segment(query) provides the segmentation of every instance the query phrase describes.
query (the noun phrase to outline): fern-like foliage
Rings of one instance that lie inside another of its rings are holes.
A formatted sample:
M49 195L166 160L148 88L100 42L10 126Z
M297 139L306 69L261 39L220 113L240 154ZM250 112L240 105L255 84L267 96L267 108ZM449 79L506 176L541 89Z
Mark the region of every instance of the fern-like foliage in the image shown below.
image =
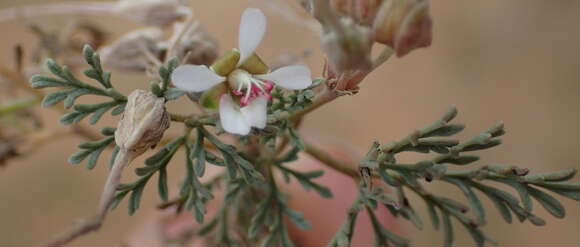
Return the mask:
M45 62L47 67L54 77L50 77L42 75L36 75L31 78L31 86L36 89L49 88L57 88L57 90L46 95L42 102L42 106L47 107L63 102L65 109L73 108L73 111L62 116L60 122L66 125L79 122L90 115L92 115L89 121L92 124L96 124L105 113L112 109L112 115L117 115L123 112L127 98L125 96L113 88L110 80L111 76L110 72L106 72L102 69L99 56L90 46L86 45L83 50L83 56L91 68L84 71L84 74L97 82L100 86L95 86L80 80L65 66L61 67L53 59L49 59ZM91 104L74 104L78 97L86 95L94 95L109 98L109 101Z
M444 235L444 247L452 246L454 238L453 219L466 229L478 246L495 242L481 230L486 223L486 211L482 203L482 195L491 200L505 221L510 224L514 215L521 222L528 221L534 225L541 226L546 224L545 220L534 214L533 199L556 218L562 218L566 215L563 205L547 191L580 201L580 183L565 183L576 175L576 169L567 169L555 172L530 174L528 169L510 165L492 164L469 169L455 169L461 167L471 167L480 157L469 152L492 148L502 143L499 137L505 134L504 126L500 123L465 141L461 142L450 138L464 129L464 125L451 123L458 111L453 107L449 112L429 126L415 131L400 141L395 141L382 145L374 143L365 157L358 166L361 176L360 196L349 211L346 221L328 246L349 246L356 218L360 211L365 210L370 214L378 246L409 246L409 242L382 227L375 218L373 210L380 206L386 207L394 216L403 218L411 222L417 228L422 229L424 224L406 195L409 191L421 197L426 205L433 227L438 230L442 228ZM456 187L464 194L467 204L459 200L432 193L425 188L426 183L440 181ZM397 155L405 152L435 153L431 158L408 164L397 162ZM496 186L498 183L510 186L517 192L517 196ZM384 183L376 184L375 178L379 179Z

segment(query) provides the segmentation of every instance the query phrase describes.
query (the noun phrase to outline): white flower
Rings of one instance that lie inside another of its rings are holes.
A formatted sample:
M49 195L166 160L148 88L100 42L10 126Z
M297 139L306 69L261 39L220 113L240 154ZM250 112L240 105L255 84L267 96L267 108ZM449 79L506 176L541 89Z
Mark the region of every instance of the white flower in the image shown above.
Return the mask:
M308 67L301 65L286 66L265 74L252 74L240 67L247 59L251 57L264 36L266 29L266 16L258 9L245 9L240 22L238 44L240 57L237 63L237 67L226 76L220 76L207 66L199 65L183 65L176 68L171 77L173 84L179 89L190 92L200 92L205 91L222 82L228 82L232 91L221 96L219 110L221 124L225 131L234 134L247 135L252 127L261 128L266 127L267 113L267 104L271 97L269 93L275 85L292 90L303 89L311 85L310 71ZM234 99L239 99L239 103Z

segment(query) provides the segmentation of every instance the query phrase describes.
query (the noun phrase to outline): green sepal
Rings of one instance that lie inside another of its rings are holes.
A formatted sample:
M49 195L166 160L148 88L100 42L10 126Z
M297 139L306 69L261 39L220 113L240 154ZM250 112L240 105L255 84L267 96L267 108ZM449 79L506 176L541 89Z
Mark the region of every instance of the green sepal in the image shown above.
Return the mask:
M200 102L201 106L208 110L217 110L219 106L220 96L227 92L227 88L225 84L222 83L215 86L209 90L205 91L202 95L199 102Z
M254 53L253 55L249 57L241 64L240 68L247 71L251 74L266 74L270 72L270 71L269 67L265 64L261 58Z
M232 49L222 56L216 61L212 64L210 68L217 74L221 76L227 77L232 71L236 69L237 65L238 62L240 58L240 54L238 50L234 49Z

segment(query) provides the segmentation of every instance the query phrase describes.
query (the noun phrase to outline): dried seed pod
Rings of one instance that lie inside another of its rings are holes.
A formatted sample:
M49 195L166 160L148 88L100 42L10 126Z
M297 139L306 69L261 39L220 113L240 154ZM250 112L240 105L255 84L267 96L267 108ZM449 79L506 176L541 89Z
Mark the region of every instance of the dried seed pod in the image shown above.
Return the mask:
M372 24L373 21L380 7L384 0L331 0L330 4L333 9L343 16L347 16L354 19L359 23L364 24Z
M151 92L138 89L132 92L128 97L128 101L122 117L118 124L115 134L115 139L116 143L121 149L126 151L135 157L141 154L151 147L155 146L161 139L165 130L169 128L170 123L170 119L165 107L165 99L158 97Z
M430 46L432 39L432 21L429 12L429 2L426 0L392 0L384 3L381 7L377 15L373 25L373 29L376 41L387 45L391 47L395 50L397 56L401 57L407 54L414 49Z
M191 25L188 30L186 30L170 55L171 56L176 56L186 64L204 65L208 65L208 66L214 62L218 55L218 43L199 25ZM169 43L173 43L175 39L177 39L183 28L186 28L184 23L176 23L174 26L174 36L170 39Z
M121 70L142 72L146 70L149 64L149 59L146 53L159 59L163 54L165 48L162 44L163 32L156 28L148 28L134 31L127 34L122 37L109 46L103 47L100 51L101 59L102 63L110 67Z
M191 15L191 10L181 4L179 0L121 0L117 6L116 10L119 14L130 17L138 21L147 25L160 26L162 27L170 25L177 21L183 20L187 16Z
M74 22L69 25L65 30L62 36L64 38L63 42L65 47L72 51L76 53L83 48L87 44L96 49L100 48L106 41L108 37L107 33L99 26L90 22L82 21L80 22Z
M371 58L370 54L373 42L372 31L367 27L353 23L350 19L342 19L341 21L342 27L340 31L334 30L328 32L324 34L321 40L323 50L327 55L330 66L334 73L340 74L346 71L365 71L371 68Z

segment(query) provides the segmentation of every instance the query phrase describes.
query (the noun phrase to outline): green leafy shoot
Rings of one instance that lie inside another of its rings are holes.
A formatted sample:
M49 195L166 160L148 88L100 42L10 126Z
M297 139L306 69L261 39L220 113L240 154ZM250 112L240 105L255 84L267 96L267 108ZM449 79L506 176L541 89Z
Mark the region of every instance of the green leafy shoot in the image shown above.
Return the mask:
M128 184L124 184L119 187L114 200L112 208L116 207L128 193L131 193L128 207L129 215L133 215L139 207L142 193L146 185L153 175L158 174L158 192L160 197L163 201L167 201L169 192L167 182L167 173L166 168L169 163L175 154L186 141L186 135L177 138L163 147L155 154L146 159L144 167L140 167L135 170L135 172L139 177L137 180Z
M107 148L111 146L114 142L114 133L115 129L111 128L103 128L101 132L105 137L105 138L95 141L87 141L82 143L77 146L82 149L82 150L70 156L68 161L72 164L79 164L88 157L89 159L86 166L89 170L94 168L102 152Z
M175 58L170 59L167 63L159 67L158 73L161 80L161 83L151 83L151 91L159 97L165 97L168 101L177 99L187 93L174 87L170 87L171 83L171 75L175 69L179 64L179 59Z
M458 112L453 108L444 116L427 127L417 130L401 140L381 145L374 144L360 164L361 171L367 169L371 171L372 175L382 179L385 185L396 187L398 201L395 205L384 203L394 216L402 216L413 223L417 228L422 229L422 221L414 210L403 192L403 187L415 193L425 201L433 227L438 230L442 225L445 235L444 246L452 246L454 237L451 218L456 219L468 232L478 247L495 242L480 229L486 222L486 213L480 198L482 194L491 200L505 221L511 223L514 214L520 222L528 220L534 225L541 226L546 224L545 220L532 213L534 199L556 218L565 217L565 208L556 198L544 191L549 191L576 200L580 200L580 185L576 183L564 183L573 178L576 172L573 168L550 173L529 174L529 170L510 165L492 164L469 170L454 170L453 167L468 167L475 164L479 157L468 152L482 150L494 147L501 143L499 137L504 134L503 124L497 124L477 135L463 142L448 138L464 130L463 125L450 123ZM433 194L424 189L420 179L427 182L442 181L456 187L464 194L467 204L448 198ZM407 164L397 162L397 155L404 152L435 153L433 157L415 163ZM495 187L485 181L506 184L516 192L516 197L512 193ZM386 240L390 234L384 234L382 229L375 227L376 236L383 234ZM363 188L374 190L372 182L363 183ZM384 240L379 240L378 245L386 245ZM397 247L404 242L394 243ZM350 212L348 217L352 218Z
M116 115L123 112L126 100L125 96L113 88L110 79L112 74L103 71L98 54L93 51L91 47L87 45L83 50L83 54L86 61L92 68L84 71L86 76L97 81L101 87L94 86L80 80L65 66L63 67L59 66L54 60L48 59L46 62L47 69L57 78L40 75L36 75L31 78L30 82L32 87L36 89L49 88L53 87L59 90L50 93L45 96L42 102L42 106L47 107L63 102L64 107L68 109L73 107L73 111L64 115L61 119L61 123L66 125L78 122L89 115L93 115L89 123L94 124L108 111L113 109L112 114ZM84 95L93 95L107 97L112 100L106 102L91 104L75 105L75 100Z

